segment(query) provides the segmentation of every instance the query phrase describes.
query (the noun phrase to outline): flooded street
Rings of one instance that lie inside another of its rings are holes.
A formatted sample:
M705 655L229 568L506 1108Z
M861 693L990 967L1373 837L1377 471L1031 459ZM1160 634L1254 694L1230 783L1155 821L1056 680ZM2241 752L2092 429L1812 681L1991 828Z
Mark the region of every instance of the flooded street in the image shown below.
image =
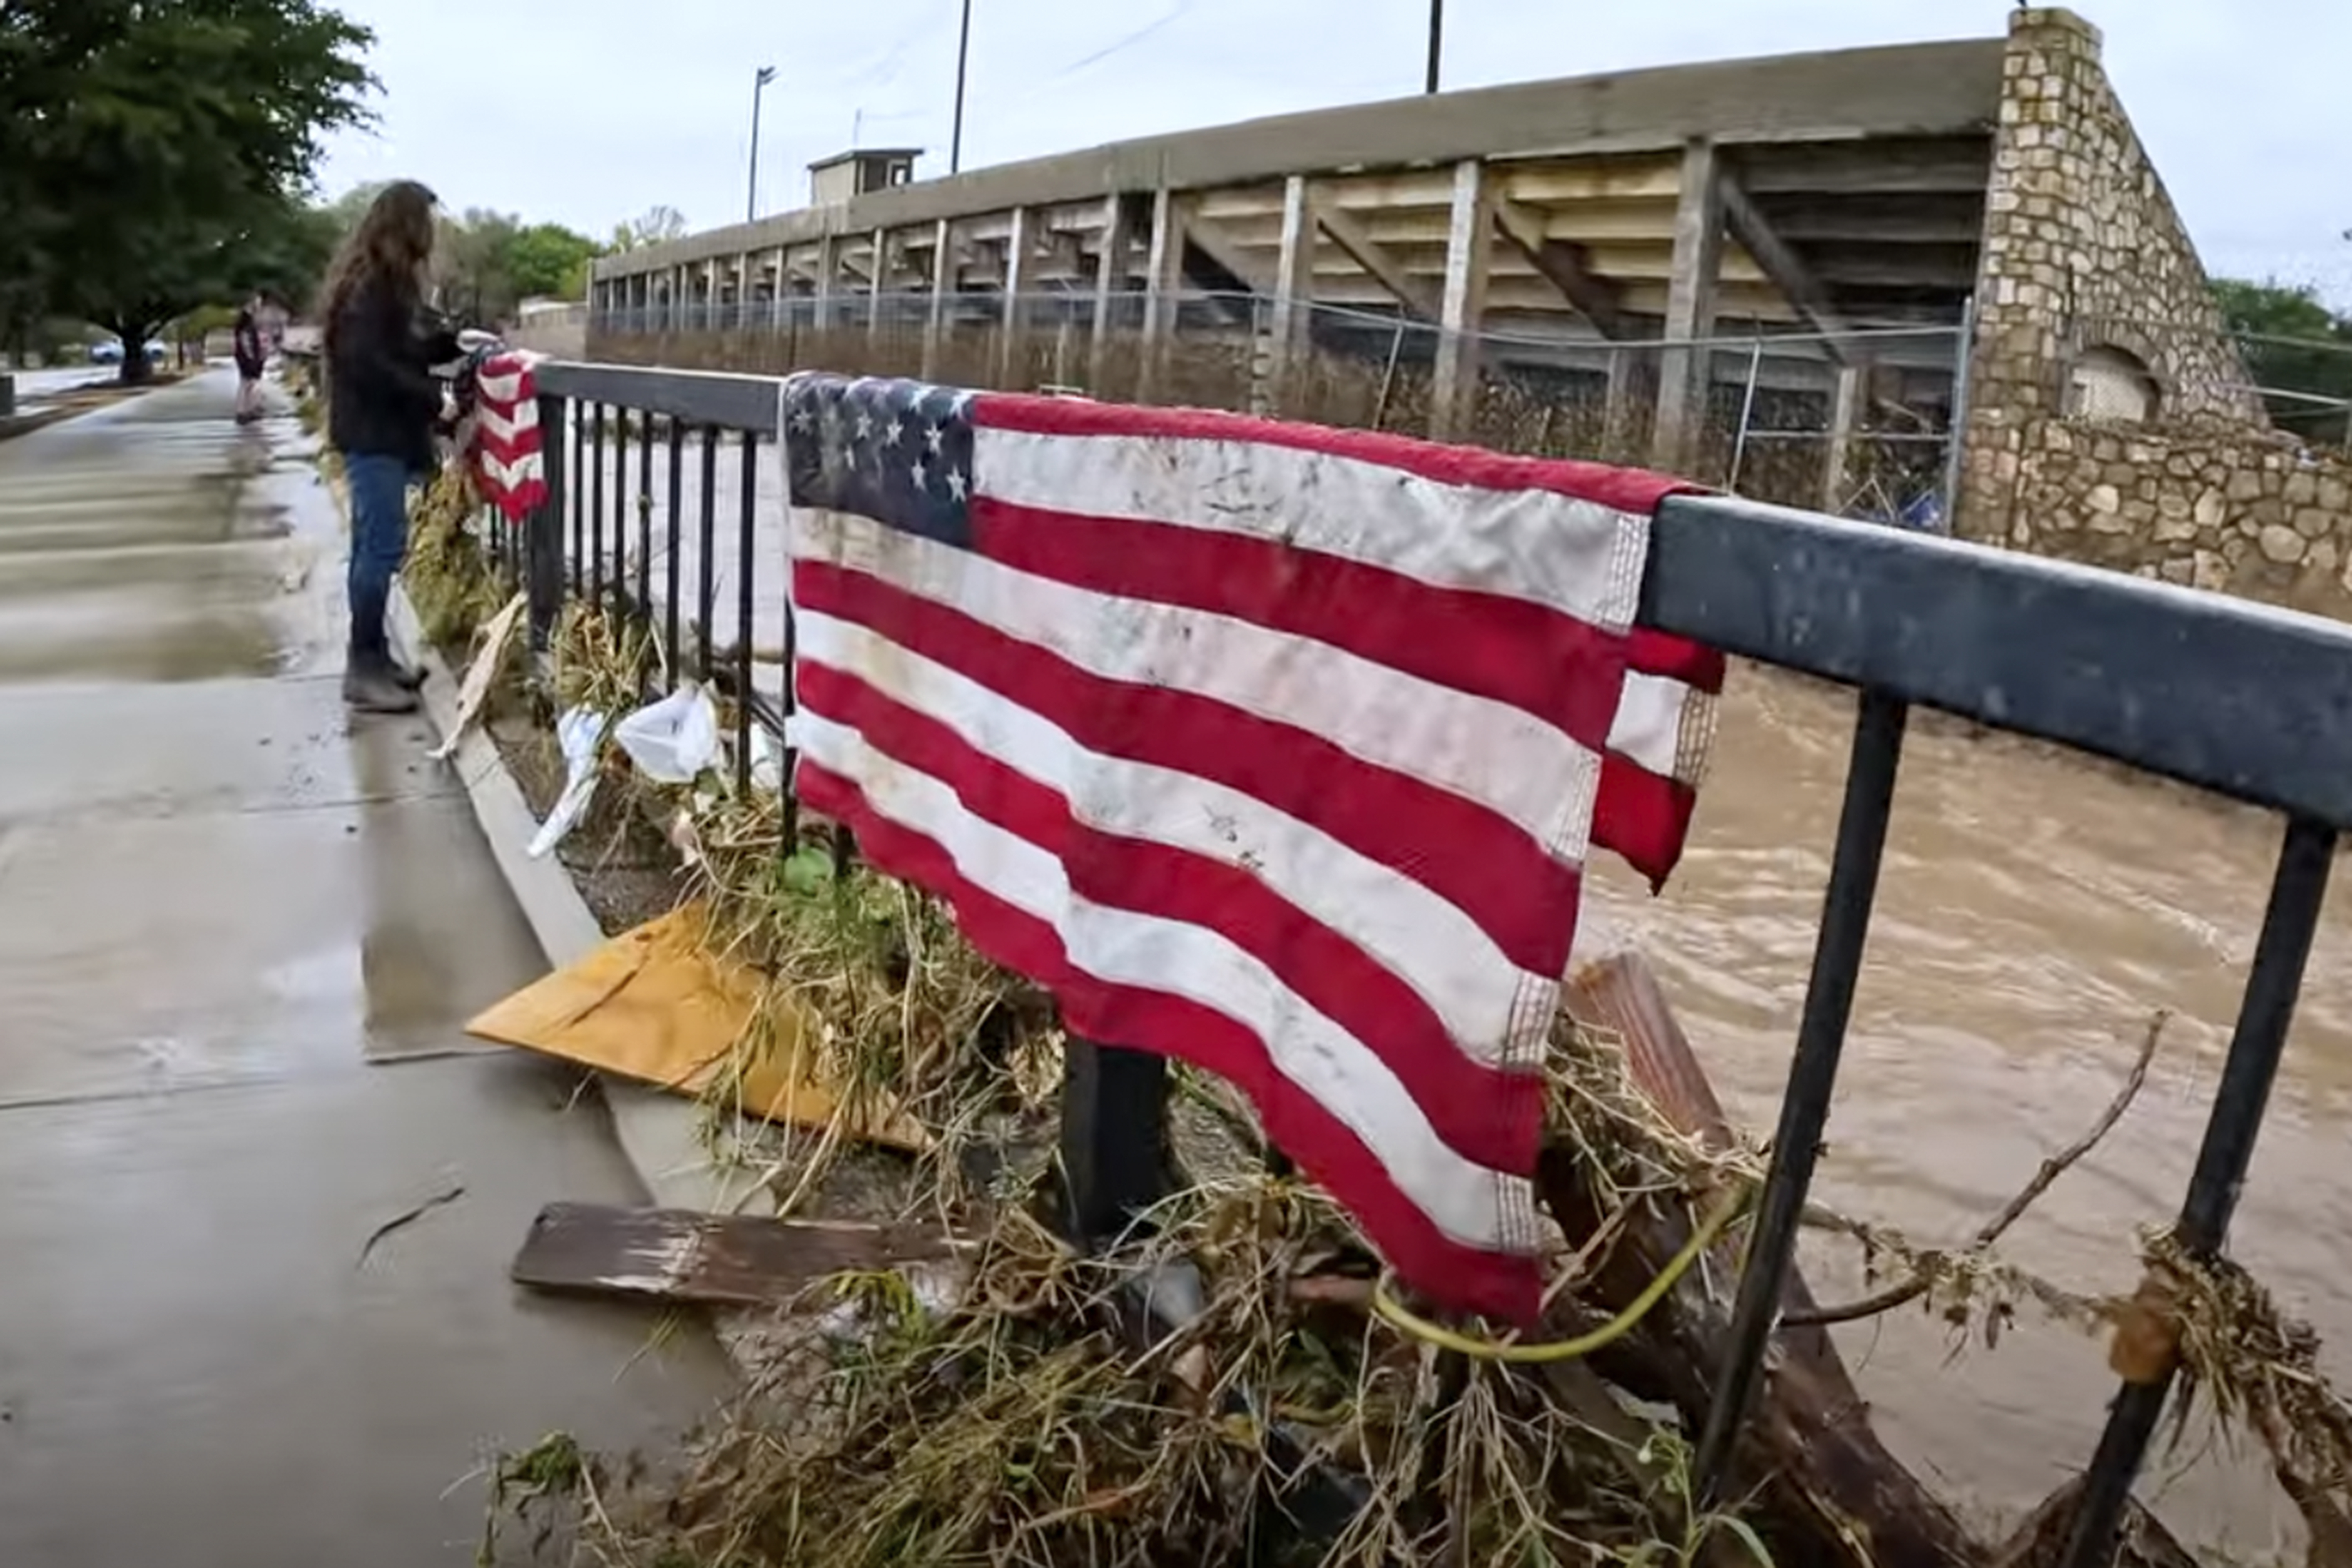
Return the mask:
M1931 715L1913 716L1882 885L1816 1194L1927 1245L1959 1245L2026 1184L2042 1159L2084 1135L2123 1082L2155 1008L2177 1013L2133 1110L2005 1237L2001 1255L2076 1290L2126 1291L2137 1279L2136 1227L2170 1221L2181 1200L2257 931L2283 823ZM1796 1031L1841 796L1854 705L1850 694L1749 665L1736 669L1687 859L1660 900L1612 863L1587 910L1581 947L1592 954L1635 946L1653 962L1726 1103L1752 1132L1769 1133ZM1888 1441L1932 1482L1990 1519L2030 1507L2089 1459L2113 1385L2102 1342L2021 1316L2020 1331L1955 1352L1948 1329L1916 1306L1837 1332ZM2332 1373L2352 1370L2352 1308L2336 1269L2352 1242L2352 893L2338 882L2315 946L2292 1043L2233 1232L2232 1253L2321 1332ZM2140 1491L2183 1536L2261 1555L2292 1518L2262 1468L2202 1452L2204 1429L2194 1426L2178 1456L2153 1458ZM1854 1247L1818 1241L1807 1251L1809 1277L1826 1304L1866 1294Z

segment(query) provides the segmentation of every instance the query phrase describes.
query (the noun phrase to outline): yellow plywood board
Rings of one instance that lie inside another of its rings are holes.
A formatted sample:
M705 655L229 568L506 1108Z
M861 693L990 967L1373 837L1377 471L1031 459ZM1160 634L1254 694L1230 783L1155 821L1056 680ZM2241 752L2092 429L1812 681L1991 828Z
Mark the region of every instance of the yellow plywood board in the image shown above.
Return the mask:
M578 961L496 1004L466 1026L476 1037L549 1055L690 1096L701 1097L734 1069L731 1056L759 1007L761 987L751 970L705 950L701 910L690 905L604 942ZM747 1113L812 1128L827 1125L840 1109L840 1098L804 1069L805 1023L787 997L777 997L770 1051L741 1072L736 1090ZM929 1140L908 1117L896 1113L857 1133L870 1141L914 1151L927 1147Z

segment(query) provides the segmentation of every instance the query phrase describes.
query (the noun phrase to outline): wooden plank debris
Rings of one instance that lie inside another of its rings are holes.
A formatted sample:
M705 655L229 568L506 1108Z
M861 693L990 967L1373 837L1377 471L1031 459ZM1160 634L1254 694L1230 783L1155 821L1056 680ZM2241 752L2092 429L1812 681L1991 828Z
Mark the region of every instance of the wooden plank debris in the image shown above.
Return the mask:
M760 1218L687 1210L556 1203L543 1208L510 1266L511 1279L526 1287L549 1291L709 1306L768 1307L785 1305L819 1279L844 1271L871 1271L948 1260L955 1250L940 1231L931 1226Z

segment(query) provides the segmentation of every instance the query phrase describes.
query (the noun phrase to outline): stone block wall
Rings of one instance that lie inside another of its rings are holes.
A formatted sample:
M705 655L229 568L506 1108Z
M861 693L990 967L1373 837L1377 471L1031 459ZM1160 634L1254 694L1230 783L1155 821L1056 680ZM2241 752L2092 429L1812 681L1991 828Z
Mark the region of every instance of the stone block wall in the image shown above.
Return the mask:
M2228 416L2207 416L2162 427L2126 426L2052 417L2032 427L2032 443L2014 456L2016 508L2005 542L2014 547L2183 584L2215 590L2352 620L2352 456L2307 448L2293 437L2253 429Z
M2024 499L2016 486L2021 459L2039 451L2043 421L2067 416L2067 383L2076 354L2095 347L2119 350L2147 367L2162 422L2217 415L2258 423L2263 416L2214 305L2204 269L2101 64L2102 37L2095 26L2065 9L2036 8L2013 13L1988 196L1957 529L1964 536L1992 542L2007 538Z

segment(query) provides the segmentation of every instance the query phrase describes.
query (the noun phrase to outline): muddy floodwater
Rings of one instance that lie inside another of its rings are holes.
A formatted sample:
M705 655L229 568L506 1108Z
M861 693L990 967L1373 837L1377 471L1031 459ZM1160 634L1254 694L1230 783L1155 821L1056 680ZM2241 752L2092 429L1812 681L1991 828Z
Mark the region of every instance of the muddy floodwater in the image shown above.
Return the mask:
M2042 1159L2084 1135L2125 1079L2152 1011L2177 1014L2129 1116L2008 1235L2003 1255L2072 1289L2126 1291L2136 1279L2136 1229L2171 1218L2181 1199L2254 942L2283 826L2278 819L1931 716L1915 714L1895 802L1885 867L1817 1193L1842 1211L1890 1224L1924 1244L1961 1244L2027 1183ZM1580 943L1591 953L1635 946L1651 959L1726 1101L1751 1131L1769 1132L1788 1065L1821 908L1853 718L1852 694L1748 666L1736 669L1687 859L1661 899L1620 868L1603 869ZM2101 1342L2024 1320L1993 1349L1964 1344L1916 1307L1837 1332L1883 1433L1924 1476L1989 1523L2033 1503L2088 1461L2113 1384ZM2352 1300L2342 1274L2352 1231L2352 896L2339 878L2316 943L2282 1078L2233 1230L2232 1253L2321 1331L2333 1373L2352 1373ZM2144 1478L2141 1492L2182 1535L2257 1557L2283 1546L2292 1517L2259 1466L2215 1450L2201 1426ZM1863 1293L1853 1249L1823 1241L1807 1251L1808 1274L1825 1300Z

